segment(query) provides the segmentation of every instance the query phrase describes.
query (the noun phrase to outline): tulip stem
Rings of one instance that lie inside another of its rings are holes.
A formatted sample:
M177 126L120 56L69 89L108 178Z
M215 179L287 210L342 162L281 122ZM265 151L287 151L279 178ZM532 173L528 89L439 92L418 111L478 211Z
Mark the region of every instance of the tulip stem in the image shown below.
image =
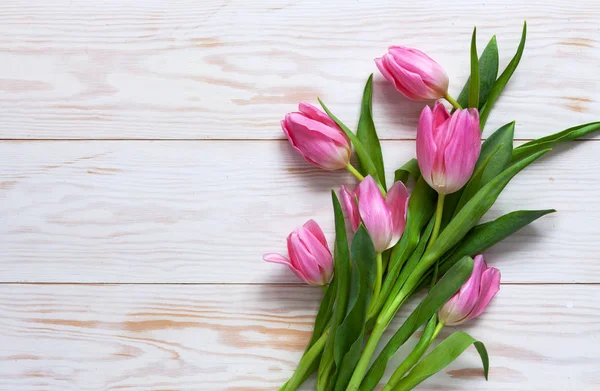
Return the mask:
M456 109L462 109L461 105L449 94L446 94L444 98Z
M330 330L328 327L323 333L319 339L314 344L303 356L295 372L284 386L284 391L295 391L305 379L306 376L309 369L315 360L321 355L327 340Z
M373 295L372 299L372 303L376 302L380 294L382 282L383 272L383 268L382 253L377 251L376 256L376 277Z
M364 177L356 168L349 163L346 165L346 169L359 181L363 181ZM386 193L386 189L379 182L378 178L373 178L375 179L380 190L383 196L385 197Z
M415 348L400 365L393 374L385 386L381 391L395 391L398 384L408 371L415 366L438 336L444 326L444 322L439 322L430 336L425 330L422 336Z
M364 176L350 163L349 162L346 166L347 170L360 181L364 180Z
M434 225L433 229L428 245L426 249L427 251L431 247L436 240L439 234L440 229L443 216L444 203L445 199L445 194L440 193L438 196L436 212Z

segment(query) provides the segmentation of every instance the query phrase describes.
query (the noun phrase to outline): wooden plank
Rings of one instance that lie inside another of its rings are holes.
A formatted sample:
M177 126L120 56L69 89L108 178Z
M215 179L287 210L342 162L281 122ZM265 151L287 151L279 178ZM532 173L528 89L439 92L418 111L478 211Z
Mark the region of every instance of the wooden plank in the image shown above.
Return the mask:
M169 142L66 141L62 142L3 142L0 147L0 281L59 282L241 282L252 283L298 282L284 266L263 263L262 253L273 251L285 252L285 236L295 227L313 217L323 226L330 240L333 234L330 191L343 183L354 184L353 179L343 172L324 172L307 164L284 141L228 142ZM559 213L544 218L490 251L489 262L502 269L505 282L600 282L599 241L600 202L597 197L600 187L598 182L600 142L587 141L572 144L531 167L515 178L489 214L493 217L517 209L558 209ZM384 142L388 174L414 154L414 141Z
M478 26L480 49L494 33L498 35L502 67L506 65L515 52L524 18L529 21L529 36L523 61L488 123L490 130L513 119L518 122L518 138L534 138L581 123L599 120L600 102L595 96L600 82L597 19L600 9L597 0L563 1L506 0L478 2L454 1L451 7L439 0L422 4L388 0L380 2L304 1L286 4L267 0L249 2L240 0L170 1L113 0L100 2L58 0L30 2L25 8L19 1L3 1L0 10L0 138L86 139L123 138L147 139L282 138L278 120L301 100L315 102L320 95L337 115L354 126L361 92L368 73L377 72L372 59L381 55L389 45L399 44L421 48L442 64L451 78L451 94L458 94L468 74L468 48L473 24ZM407 102L377 75L375 81L375 117L383 138L413 138L417 117L423 104Z
M275 390L292 372L310 335L313 318L321 294L318 288L303 286L212 285L206 286L160 285L97 286L77 285L0 285L0 389L33 391L54 389L83 391L100 390L146 391L171 390ZM422 390L594 390L598 383L598 318L600 314L600 287L583 285L513 286L504 286L488 310L477 320L460 328L486 343L491 359L490 382L485 382L477 355L472 347L452 365L422 385ZM391 328L396 329L408 312L403 310ZM392 362L397 365L407 350L403 350ZM314 390L314 383L310 383L301 390ZM449 328L441 333L447 335L453 330Z

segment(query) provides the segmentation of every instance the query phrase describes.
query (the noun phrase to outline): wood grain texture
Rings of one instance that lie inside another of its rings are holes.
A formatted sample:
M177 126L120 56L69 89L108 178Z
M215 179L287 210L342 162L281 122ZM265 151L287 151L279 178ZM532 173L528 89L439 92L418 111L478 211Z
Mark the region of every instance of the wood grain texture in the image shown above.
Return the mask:
M62 142L8 142L0 143L0 265L1 281L58 282L230 282L260 283L297 282L296 277L281 265L267 264L261 260L263 252L285 251L285 237L293 228L314 217L323 227L331 241L333 232L330 189L355 182L344 172L325 172L310 165L300 158L285 141L239 142L66 141ZM514 179L489 213L489 218L518 209L558 209L558 213L543 218L489 251L489 262L502 269L505 282L600 282L598 227L600 204L597 195L600 190L598 181L600 142L588 141L571 144L527 169ZM414 141L384 142L383 148L388 173L414 155Z
M4 314L0 319L0 390L49 390L82 391L113 390L134 391L185 390L274 391L292 372L309 337L320 293L320 289L306 286L176 286L1 285L0 290L0 308ZM599 381L600 356L598 352L600 304L598 286L508 286L503 287L486 312L477 320L460 328L486 343L491 359L490 381L485 383L476 352L471 348L453 364L418 388L424 390L540 390L543 383L543 390L594 390ZM407 313L405 309L390 328L395 329ZM406 352L402 351L393 360L391 370ZM302 390L314 390L314 383L309 382ZM446 337L453 329L447 328L441 335Z
M518 138L533 138L577 124L598 120L600 104L596 95L600 85L600 33L597 27L600 5L596 0L562 1L507 0L478 2L464 1L446 2L438 0L425 4L388 0L379 2L338 0L325 2L190 0L168 1L111 0L102 2L56 0L31 2L3 1L0 8L0 138L150 139L226 139L283 138L278 122L286 112L293 111L299 100L315 101L320 95L334 112L350 125L355 125L362 86L369 73L376 72L372 59L382 54L391 43L422 48L444 66L451 78L451 94L458 94L468 74L468 48L473 24L478 27L480 49L493 34L497 34L502 68L508 63L516 48L524 18L529 22L529 36L523 61L488 123L490 130L513 119L519 124ZM423 104L407 102L377 74L375 81L375 116L382 138L413 138L416 121Z
M422 104L406 101L377 72L372 61L392 43L421 48L443 65L451 79L450 93L457 95L469 72L468 46L473 25L478 27L480 50L493 33L498 37L501 67L507 65L518 43L523 19L528 20L529 32L524 59L489 119L485 135L508 121L517 120L516 138L533 139L577 124L599 120L600 55L599 2L592 0L449 2L348 1L136 0L91 2L86 0L10 1L0 2L0 221L0 391L252 391L275 390L292 372L308 340L321 290L301 285L286 268L261 262L263 252L284 251L285 234L312 217L333 237L329 189L354 180L343 172L327 173L306 164L283 139L278 121L302 100L314 103L318 95L352 128L357 122L359 101L366 76L374 71L374 114L389 174L414 153L415 128ZM490 382L483 381L478 355L471 349L419 390L592 391L600 385L600 265L599 136L589 136L590 141L572 143L515 177L486 218L492 218L515 209L559 209L485 253L490 264L501 269L504 285L486 313L463 329L487 344L491 359ZM414 306L411 301L391 329ZM314 390L312 378L302 391Z

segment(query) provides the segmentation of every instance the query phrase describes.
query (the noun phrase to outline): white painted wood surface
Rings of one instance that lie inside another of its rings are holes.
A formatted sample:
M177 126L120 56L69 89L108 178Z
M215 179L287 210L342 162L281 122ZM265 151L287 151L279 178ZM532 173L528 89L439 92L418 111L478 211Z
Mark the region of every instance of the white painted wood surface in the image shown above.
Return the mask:
M1 329L7 343L1 346L0 386L4 390L124 390L128 391L189 390L276 390L294 368L309 338L314 314L321 294L318 288L305 286L243 285L159 285L5 285L0 287ZM477 354L472 347L445 371L423 384L423 390L594 390L598 383L598 369L600 365L598 323L600 308L597 286L577 285L529 286L505 285L486 313L463 329L486 343L491 357L490 381L485 383ZM399 316L405 318L411 302ZM448 328L442 332L445 337L453 328ZM310 383L301 390L311 390Z
M286 233L309 218L316 218L332 236L329 190L353 179L343 172L327 173L305 164L283 139L277 122L301 100L314 102L319 95L349 126L356 123L363 81L375 68L372 61L392 43L420 47L440 62L451 76L451 92L457 94L468 75L468 46L472 25L478 25L480 49L494 33L499 41L501 66L506 65L516 49L523 18L528 20L529 31L525 57L489 120L486 135L503 123L516 119L516 138L526 140L599 118L600 56L599 4L595 1L436 1L425 4L391 1L172 1L2 1L0 7L0 391L73 390L274 390L290 375L307 341L320 292L301 285L286 269L260 261L262 252L283 251ZM419 389L429 390L597 390L600 379L599 329L600 313L599 143L594 136L560 149L514 178L487 218L518 209L558 209L486 253L489 262L502 270L504 286L487 313L464 329L487 344L492 358L490 382L482 381L477 356L471 351ZM406 101L375 73L375 120L382 138L388 173L414 154L415 123L422 105Z
M458 94L468 76L468 51L472 27L477 24L481 49L493 34L497 34L502 66L506 65L515 52L524 18L528 20L530 30L524 61L489 121L489 130L514 118L520 126L519 138L537 137L569 125L597 120L600 104L596 95L600 85L600 35L597 28L600 5L596 0L573 1L553 0L543 2L514 0L475 2L466 0L449 2L436 0L425 5L418 2L378 1L300 1L188 0L168 1L113 0L98 2L83 0L37 0L26 5L19 1L3 1L0 10L0 62L2 66L0 136L7 138L145 138L226 139L282 138L277 122L301 100L315 101L318 94L339 117L354 125L362 87L368 74L376 70L372 59L382 54L391 43L422 48L445 67L451 78L451 93ZM407 102L377 75L375 115L383 138L412 138L421 104Z
M7 142L0 144L1 190L0 214L4 220L0 228L0 276L10 276L9 281L113 283L126 282L217 282L255 283L298 282L286 267L261 262L262 253L272 251L285 252L285 237L295 227L312 217L322 224L330 239L334 236L330 189L343 183L354 184L353 179L344 172L326 172L307 164L286 141L44 141L40 142ZM505 282L600 282L598 229L595 223L600 220L600 185L598 181L600 142L587 140L560 148L516 177L489 213L488 219L518 209L557 209L557 213L543 218L489 251L490 262L502 268ZM386 141L383 148L389 174L416 153L414 141Z

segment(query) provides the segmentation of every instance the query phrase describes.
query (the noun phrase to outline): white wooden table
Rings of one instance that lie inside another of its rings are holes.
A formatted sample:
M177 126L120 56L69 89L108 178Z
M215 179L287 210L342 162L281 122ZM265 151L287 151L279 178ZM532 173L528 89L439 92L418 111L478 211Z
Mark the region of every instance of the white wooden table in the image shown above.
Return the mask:
M457 95L468 74L468 48L472 25L478 26L480 48L497 33L502 68L515 51L523 19L528 19L529 33L524 59L488 122L485 136L502 124L516 119L518 143L600 118L600 4L596 1L434 1L426 6L417 2L319 1L58 1L3 1L0 5L0 389L10 391L65 390L274 390L291 374L309 336L321 291L301 284L285 268L261 262L262 252L283 251L286 233L312 216L332 234L329 190L353 179L341 172L326 173L306 164L283 139L278 121L302 99L314 103L318 95L347 123L356 124L361 89L368 74L376 70L372 60L393 43L419 47L439 61L451 76L451 92ZM483 381L476 353L470 350L442 373L422 385L422 390L598 390L600 385L600 145L598 136L563 147L514 179L489 214L491 218L515 209L557 208L558 213L545 217L486 253L489 263L503 271L503 287L486 314L463 329L487 343L491 358L490 382ZM376 73L374 110L389 173L414 154L415 125L422 105L406 101Z

